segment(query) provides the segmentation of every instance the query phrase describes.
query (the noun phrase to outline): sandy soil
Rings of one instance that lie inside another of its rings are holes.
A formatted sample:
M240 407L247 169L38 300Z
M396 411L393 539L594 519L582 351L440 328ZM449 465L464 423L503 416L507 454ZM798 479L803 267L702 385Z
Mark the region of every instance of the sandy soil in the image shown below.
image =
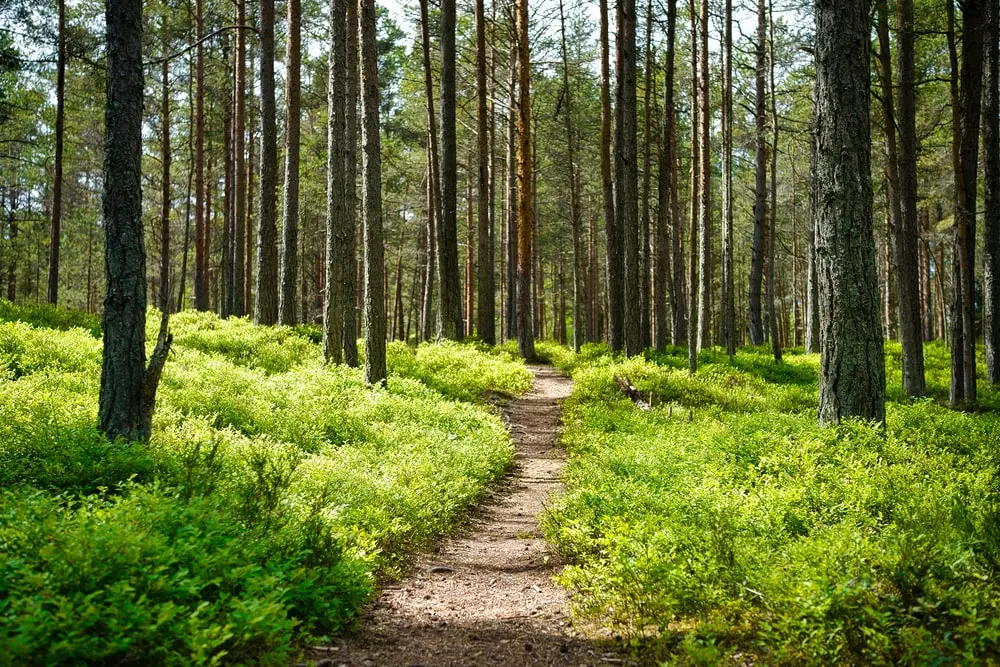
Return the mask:
M327 647L316 647L309 658L322 667L364 667L539 666L623 665L632 663L608 643L590 640L571 626L566 592L552 580L561 565L540 534L537 520L549 495L561 489L560 477L565 463L563 450L557 446L561 400L569 395L573 383L550 367L531 366L535 379L531 392L509 404L505 410L516 445L517 461L508 479L474 514L469 527L431 552L418 557L407 577L386 587L364 613L359 630Z

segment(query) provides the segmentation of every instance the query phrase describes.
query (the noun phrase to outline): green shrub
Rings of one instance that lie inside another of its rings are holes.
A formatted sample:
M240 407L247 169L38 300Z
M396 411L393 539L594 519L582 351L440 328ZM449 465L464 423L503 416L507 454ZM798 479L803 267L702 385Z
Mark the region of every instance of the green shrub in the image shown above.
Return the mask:
M379 576L397 571L407 553L452 528L514 460L510 438L497 414L470 402L488 392L516 393L527 388L531 376L511 354L474 345L393 346L392 373L386 388L365 388L361 369L324 365L317 344L287 328L258 328L239 318L223 321L210 314L182 313L171 318L177 337L161 383L150 446L107 442L95 429L100 370L100 341L79 330L38 329L21 322L0 323L0 580L0 663L79 663L210 664L218 661L287 664L309 637L331 634L350 624ZM151 347L159 319L150 312L147 342Z
M575 613L632 636L656 630L678 660L714 662L741 652L768 664L833 663L873 664L995 661L1000 653L1000 585L997 578L1000 550L1000 416L954 412L931 400L890 402L886 433L858 422L827 430L816 426L816 356L792 352L777 366L764 351L747 350L734 360L704 358L696 376L687 375L684 351L625 360L602 358L576 365L574 394L567 404L565 442L571 452L566 492L544 516L545 533L571 561L560 577L572 592ZM656 406L640 412L613 384L613 375L626 375ZM931 344L929 377L938 378L947 357ZM984 400L993 400L993 390L984 388Z

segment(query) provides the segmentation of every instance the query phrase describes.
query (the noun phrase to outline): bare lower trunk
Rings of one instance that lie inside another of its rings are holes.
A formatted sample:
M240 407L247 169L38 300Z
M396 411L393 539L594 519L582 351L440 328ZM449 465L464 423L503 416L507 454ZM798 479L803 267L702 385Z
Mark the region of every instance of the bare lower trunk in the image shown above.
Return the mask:
M359 16L361 49L362 159L362 197L364 220L364 310L365 380L368 385L385 384L387 375L386 364L386 319L384 307L384 245L382 223L379 99L376 39L376 11L375 0L359 0Z
M818 224L817 235L821 345L819 420L822 425L836 424L847 418L857 417L885 424L885 375L882 333L878 315L879 294L873 233L869 143L856 138L869 136L869 60L870 4L868 0L816 0L816 108L817 128L816 175Z

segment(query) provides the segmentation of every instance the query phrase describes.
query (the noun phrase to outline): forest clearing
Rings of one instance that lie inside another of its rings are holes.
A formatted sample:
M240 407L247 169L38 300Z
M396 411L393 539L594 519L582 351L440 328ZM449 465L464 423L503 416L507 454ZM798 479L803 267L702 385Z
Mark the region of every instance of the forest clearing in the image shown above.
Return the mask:
M0 352L0 664L285 665L326 667L1000 664L1000 0L329 0L0 0Z

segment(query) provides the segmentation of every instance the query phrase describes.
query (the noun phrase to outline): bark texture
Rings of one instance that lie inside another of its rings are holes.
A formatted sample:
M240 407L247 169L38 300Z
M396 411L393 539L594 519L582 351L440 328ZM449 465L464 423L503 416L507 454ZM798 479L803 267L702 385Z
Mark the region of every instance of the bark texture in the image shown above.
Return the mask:
M819 420L821 425L832 425L853 417L885 423L885 373L882 332L879 317L879 293L873 232L869 142L857 138L869 136L869 62L870 0L815 0L816 40L815 44L817 143L816 159L817 231L821 363L820 370Z
M384 385L386 381L386 328L384 266L384 249L381 190L382 185L380 151L380 137L378 71L376 43L376 11L375 0L359 0L359 10L361 54L362 124L361 130L362 158L362 196L364 223L364 337L365 357L364 370L366 383L370 385Z
M300 150L301 58L301 0L287 0L287 14L288 28L285 61L286 65L285 86L285 163L280 278L279 311L279 323L286 325L296 324L296 289L298 274L299 175Z
M145 351L146 279L141 198L142 112L144 89L142 63L142 3L138 0L107 0L106 13L107 65L103 210L105 234L105 267L107 284L103 320L104 342L97 428L110 439L123 439L148 443L159 377L171 343L167 328L167 314L163 315L158 343L147 369Z

